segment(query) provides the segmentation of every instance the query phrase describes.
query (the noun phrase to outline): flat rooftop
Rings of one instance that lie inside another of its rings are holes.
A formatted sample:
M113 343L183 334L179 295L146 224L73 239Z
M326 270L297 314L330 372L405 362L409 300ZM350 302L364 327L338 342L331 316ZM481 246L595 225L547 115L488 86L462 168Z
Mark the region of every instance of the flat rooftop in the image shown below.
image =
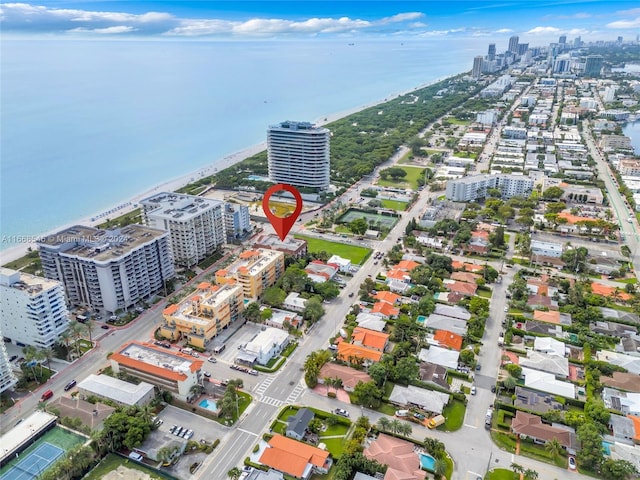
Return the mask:
M43 291L60 285L60 283L56 281L9 269L4 267L0 267L0 285L5 287L17 289L28 295L33 296L39 295Z
M136 385L107 375L99 375L91 374L77 385L78 389L82 389L102 397L107 398L126 405L135 405L149 393L149 391L154 389L154 385L144 382Z
M145 214L161 219L165 219L170 221L180 219L180 221L187 220L194 217L211 208L221 207L225 204L218 200L177 193L167 192L162 192L142 200L140 203L144 208Z
M191 370L192 365L196 360L184 354L175 354L164 351L149 345L138 343L130 343L117 353L122 355L151 366L178 373L188 375Z
M163 231L141 225L132 224L119 229L105 230L77 225L61 231L45 238L39 242L39 246L58 248L64 255L92 259L98 261L108 261L126 254L135 249L168 234Z
M199 301L201 305L208 305L215 310L228 301L229 297L236 295L242 295L243 291L241 286L235 283L220 286L208 284L208 287L204 288L199 287L197 291L180 302L176 311L170 314L171 306L166 309L168 315L200 325L205 326L216 321L216 317L207 317L197 315L197 309L196 305Z
M57 417L43 411L37 410L19 424L13 427L0 437L0 461L4 461L7 457L12 455L14 451L36 434L50 424L55 422Z
M274 234L268 235L262 235L256 240L255 245L263 246L267 246L273 249L280 250L295 251L306 243L306 241L300 239L296 239L290 236L286 237L284 241Z
M240 254L238 260L237 260L229 266L224 269L229 274L234 274L238 272L252 276L258 273L267 265L279 256L283 256L282 252L274 250L260 248L253 250L246 250Z

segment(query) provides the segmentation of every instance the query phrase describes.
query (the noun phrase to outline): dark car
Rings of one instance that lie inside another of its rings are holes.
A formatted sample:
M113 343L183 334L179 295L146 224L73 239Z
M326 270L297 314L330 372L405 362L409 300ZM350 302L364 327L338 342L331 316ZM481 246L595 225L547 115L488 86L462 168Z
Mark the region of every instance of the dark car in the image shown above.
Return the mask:
M491 392L494 393L496 392L496 387L497 386L493 385L491 387Z
M109 330L109 326L105 325L102 325L101 328L105 330Z
M65 384L64 390L67 391L71 390L77 383L76 379L72 380L66 385Z
M476 371L480 371L481 369L481 365L478 363L475 368Z

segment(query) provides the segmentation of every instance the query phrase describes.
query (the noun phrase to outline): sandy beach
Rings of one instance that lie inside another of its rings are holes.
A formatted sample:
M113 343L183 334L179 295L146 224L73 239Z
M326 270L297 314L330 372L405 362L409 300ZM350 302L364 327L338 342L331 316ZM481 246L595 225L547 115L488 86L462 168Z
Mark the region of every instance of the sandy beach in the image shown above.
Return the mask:
M150 189L118 204L111 208L94 214L33 237L33 239L27 238L21 244L0 251L0 266L13 261L27 254L30 248L35 250L37 238L53 234L75 225L95 226L106 221L123 215L130 212L136 208L139 201L158 192L169 191L174 191L201 178L208 176L229 167L266 149L267 143L263 142L214 161L209 165L198 170L157 185ZM444 80L440 78L405 91L388 95L386 98L344 111L326 115L312 122L319 126L327 124L352 114L383 103L393 98L407 94Z

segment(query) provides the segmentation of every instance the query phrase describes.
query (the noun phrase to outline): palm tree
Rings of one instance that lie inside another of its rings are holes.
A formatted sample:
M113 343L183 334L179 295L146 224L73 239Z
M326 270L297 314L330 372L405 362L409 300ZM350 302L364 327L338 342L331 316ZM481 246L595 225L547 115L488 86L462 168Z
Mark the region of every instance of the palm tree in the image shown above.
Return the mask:
M227 476L232 480L238 480L241 475L241 472L239 468L235 467L232 468L232 469L228 471Z
M147 423L151 424L151 421L155 414L154 408L149 404L139 407L138 413L137 417L138 416L144 419Z
M447 467L447 463L442 459L438 458L435 460L434 467L434 474L438 476L443 477L446 472Z
M562 446L555 436L554 438L546 442L545 447L548 453L552 456L554 460L557 459L557 458L562 450Z
M409 423L405 422L401 422L398 428L398 433L406 437L410 436L412 432L412 427Z
M34 366L35 366L37 353L36 348L30 345L28 345L22 349L25 359L25 365L28 365L31 369L34 379L39 382Z
M538 472L532 469L527 469L523 472L525 480L537 480L539 476Z
M511 468L515 473L522 474L523 474L525 470L524 467L516 463L511 463L510 469Z
M342 379L338 377L334 377L333 380L332 385L337 395L337 390L341 388L342 388L343 384Z
M398 434L400 429L401 429L402 422L401 421L397 419L393 419L390 423L390 429L394 434Z
M69 341L71 340L72 336L71 332L70 331L68 327L66 330L62 332L59 336L58 341L65 345L66 351L66 359L68 362L69 358Z
M383 416L378 419L377 424L377 425L380 430L387 431L391 428L390 427L391 422L387 417Z
M43 348L45 349L41 349L41 351L45 358L47 362L47 368L51 370L50 362L54 355L53 349L49 348Z

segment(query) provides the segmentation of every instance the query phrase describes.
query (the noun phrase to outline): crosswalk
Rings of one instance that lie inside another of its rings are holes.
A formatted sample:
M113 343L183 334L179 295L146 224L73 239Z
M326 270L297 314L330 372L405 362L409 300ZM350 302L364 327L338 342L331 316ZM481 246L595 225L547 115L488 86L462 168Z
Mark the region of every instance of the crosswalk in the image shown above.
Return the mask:
M286 404L294 404L305 390L305 386L301 380L289 394L285 401L271 397L264 394L274 380L274 377L267 377L263 382L256 387L254 391L255 395L261 403L263 403L274 406L279 407Z

